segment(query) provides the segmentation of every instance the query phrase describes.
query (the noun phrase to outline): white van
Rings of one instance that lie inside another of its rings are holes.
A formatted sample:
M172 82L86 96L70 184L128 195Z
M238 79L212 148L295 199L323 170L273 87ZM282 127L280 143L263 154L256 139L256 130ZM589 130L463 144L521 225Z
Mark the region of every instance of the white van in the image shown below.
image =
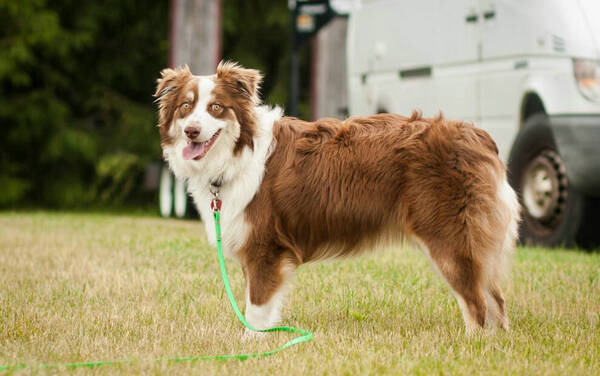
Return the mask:
M474 123L484 129L495 139L501 156L509 168L511 184L519 191L524 210L521 237L525 243L550 246L579 244L586 246L598 245L600 239L600 0L421 0L417 1L363 0L350 15L347 44L349 115L364 115L382 112L408 114L414 109L421 109L426 116L435 116L440 110L448 118L463 119Z

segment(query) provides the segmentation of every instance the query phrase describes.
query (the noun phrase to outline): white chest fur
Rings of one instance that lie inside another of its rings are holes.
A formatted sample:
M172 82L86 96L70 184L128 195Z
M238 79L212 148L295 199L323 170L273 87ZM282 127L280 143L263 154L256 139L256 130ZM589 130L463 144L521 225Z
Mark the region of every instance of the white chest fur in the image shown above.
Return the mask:
M212 149L205 158L210 165L201 170L191 169L193 172L184 176L188 182L188 190L191 194L204 222L206 233L210 244L216 245L216 237L212 211L209 206L213 196L209 190L209 182L217 176L222 177L223 181L219 194L222 201L221 216L221 223L224 254L228 257L237 259L237 252L244 244L247 238L250 226L245 217L245 209L257 192L264 176L266 162L274 146L273 135L273 123L282 116L282 111L278 108L271 109L265 106L256 108L259 121L259 126L254 139L254 152L246 147L238 157L228 155L220 160L209 159ZM173 169L177 172L177 168L173 166L173 154L167 157ZM227 144L229 153L233 153L230 142ZM214 156L224 156L222 152L217 151Z
M248 198L250 191L244 192L239 192L229 187L220 191L220 196L222 200L221 217L222 241L223 251L226 257L235 259L237 252L246 240L248 233L249 225L245 219L244 209L250 201L252 197ZM211 193L206 189L195 189L191 185L189 188L192 193L197 207L203 220L208 240L211 245L216 246L216 236L212 210L210 208L210 203L212 199Z

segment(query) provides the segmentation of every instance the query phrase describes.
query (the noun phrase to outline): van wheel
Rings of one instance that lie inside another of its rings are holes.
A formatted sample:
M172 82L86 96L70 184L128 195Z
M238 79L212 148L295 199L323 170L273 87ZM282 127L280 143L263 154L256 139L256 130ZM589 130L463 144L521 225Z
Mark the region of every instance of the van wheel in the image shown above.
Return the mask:
M565 167L556 146L552 132L545 114L536 114L527 120L525 126L516 139L509 158L509 180L514 189L518 192L523 211L523 219L520 229L520 238L522 243L529 245L539 245L553 247L562 245L573 246L581 240L583 228L583 219L585 215L585 197L569 184Z
M160 176L159 189L159 212L161 216L167 218L172 215L173 207L173 198L174 178L168 167L165 165L163 165Z

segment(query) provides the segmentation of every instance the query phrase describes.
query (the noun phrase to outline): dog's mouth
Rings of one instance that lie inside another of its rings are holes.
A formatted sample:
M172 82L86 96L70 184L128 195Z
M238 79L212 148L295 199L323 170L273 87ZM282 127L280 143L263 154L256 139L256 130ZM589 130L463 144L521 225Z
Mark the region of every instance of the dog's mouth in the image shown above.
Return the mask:
M199 160L205 156L216 140L220 134L221 130L219 129L211 138L205 141L199 142L189 141L187 146L183 149L182 154L184 160Z

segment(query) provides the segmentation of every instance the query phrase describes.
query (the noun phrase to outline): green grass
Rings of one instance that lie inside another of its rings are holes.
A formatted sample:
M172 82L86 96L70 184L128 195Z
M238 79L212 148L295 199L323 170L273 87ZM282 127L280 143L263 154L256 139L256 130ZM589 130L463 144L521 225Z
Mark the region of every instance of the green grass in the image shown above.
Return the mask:
M190 363L143 362L92 369L77 369L76 373L111 374L255 374L543 374L600 375L600 255L573 251L523 248L516 251L511 282L505 289L512 330L466 336L457 304L448 289L431 268L425 256L412 249L383 250L352 259L302 266L284 312L284 324L297 326L314 332L314 341L296 346L272 357L242 361L201 361ZM215 251L206 243L203 227L197 222L101 214L19 213L0 213L0 366L24 363L32 366L16 373L64 373L65 369L40 370L35 364L132 358L137 359L261 351L278 346L290 339L290 334L272 334L262 341L241 342L243 327L234 316L226 298L218 270ZM227 262L235 294L243 306L243 278L238 264Z

